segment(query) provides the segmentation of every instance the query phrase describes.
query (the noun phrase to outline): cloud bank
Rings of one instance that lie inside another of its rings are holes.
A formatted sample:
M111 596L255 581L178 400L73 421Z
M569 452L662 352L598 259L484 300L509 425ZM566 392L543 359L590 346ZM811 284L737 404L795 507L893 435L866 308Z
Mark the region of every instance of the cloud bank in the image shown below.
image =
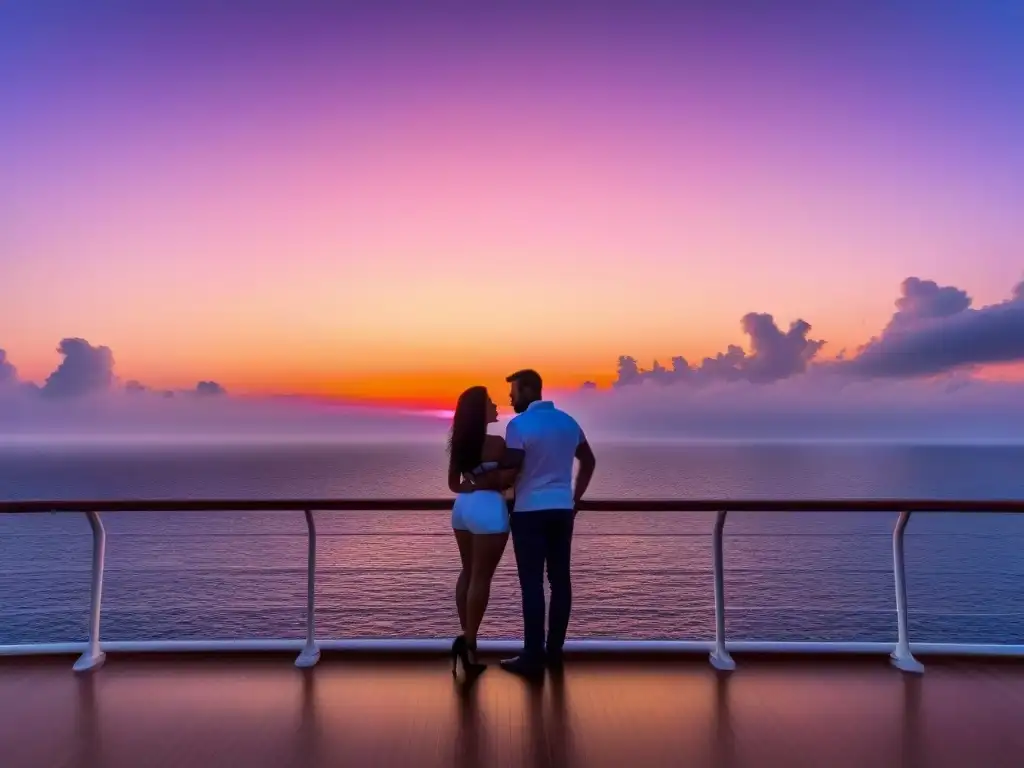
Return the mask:
M860 348L856 358L846 363L846 368L854 374L869 377L909 377L941 374L967 366L1024 360L1024 282L1017 284L1006 301L977 309L971 307L972 301L966 292L951 286L940 287L933 281L910 278L903 282L896 312L881 334Z
M784 332L769 314L748 313L741 319L741 328L748 338L746 349L736 345L695 365L675 356L668 368L655 361L650 369L641 368L634 356L620 356L612 392L601 392L590 382L568 399L588 422L615 435L744 439L850 438L1005 440L1024 441L1024 382L991 382L975 376L978 366L1024 361L1024 282L1014 286L1007 300L977 309L965 290L910 276L902 283L894 314L881 332L849 356L821 357L824 341L810 338L811 324L798 319Z
M218 396L227 394L225 389L221 385L214 381L198 381L195 391L197 395L204 396Z
M964 290L911 276L902 283L895 313L879 335L860 347L853 358L818 359L825 342L808 338L812 325L799 319L784 333L770 314L749 313L741 319L741 329L748 338L749 353L738 345L730 345L726 351L693 366L682 357L672 357L670 369L655 361L651 369L641 369L635 357L620 356L615 388L647 383L697 385L739 382L768 384L804 374L824 371L863 379L910 378L948 374L972 366L1024 360L1024 282L1017 284L1006 301L977 309L972 308L972 299Z
M120 381L116 375L113 351L105 346L95 346L82 338L65 338L56 349L63 359L42 385L20 381L15 367L0 349L0 442L155 441L226 440L248 442L294 440L364 441L425 439L441 441L446 424L437 418L391 412L352 404L315 402L301 397L233 398L219 382L200 379L193 388L175 391L154 389L137 380Z
M0 388L8 387L17 383L18 377L17 370L13 364L8 361L6 351L0 348Z
M691 365L684 357L678 356L671 359L672 368L666 369L656 359L651 370L642 370L634 357L624 356L619 357L615 387L629 386L648 380L663 384L681 383L694 385L716 382L746 382L760 384L775 382L805 372L809 364L826 342L809 339L810 324L802 320L795 321L785 333L778 327L772 315L761 313L748 313L741 320L741 329L749 337L750 353L735 345L730 345L725 352L711 358L705 358L699 365Z
M872 439L1003 441L1024 442L1024 382L986 380L977 376L979 366L1024 361L1024 282L1013 287L1007 300L976 309L966 290L911 276L901 284L893 315L881 331L850 355L824 356L825 340L814 338L811 324L800 318L783 330L771 314L749 312L739 322L747 342L695 363L676 355L667 368L656 361L648 370L627 354L618 359L617 377L609 391L587 381L577 391L557 394L557 399L578 415L588 432L596 439L724 439L731 440ZM71 435L232 435L246 439L286 436L297 439L441 439L447 425L442 419L344 404L329 404L291 397L253 399L231 395L217 381L202 379L191 389L158 392L135 380L123 382L116 376L113 351L80 338L66 338L57 347L63 359L42 385L20 381L15 366L0 349L0 438L29 435L60 437Z
M589 432L602 438L710 439L787 441L807 439L945 441L1008 441L1024 443L1024 386L1015 382L992 382L959 375L930 379L895 379L871 380L812 369L805 375L765 385L742 381L706 386L663 386L651 383L606 392L587 390L565 395L562 400Z
M82 338L67 338L61 341L57 351L63 356L63 360L47 379L40 391L43 396L51 398L65 398L78 397L108 390L114 381L113 367L114 363L112 351L106 346L94 347Z
M114 371L114 358L112 350L105 346L94 346L83 338L65 338L58 344L57 351L63 359L41 386L28 382L21 383L21 391L52 401L96 400L95 398L121 393L137 395L154 391L137 380L130 380L121 385ZM6 353L0 348L0 386L6 384L19 384L16 367L6 360ZM219 384L213 381L199 381L192 393L198 395L224 395L227 391ZM159 395L165 397L173 396L175 392L163 391Z

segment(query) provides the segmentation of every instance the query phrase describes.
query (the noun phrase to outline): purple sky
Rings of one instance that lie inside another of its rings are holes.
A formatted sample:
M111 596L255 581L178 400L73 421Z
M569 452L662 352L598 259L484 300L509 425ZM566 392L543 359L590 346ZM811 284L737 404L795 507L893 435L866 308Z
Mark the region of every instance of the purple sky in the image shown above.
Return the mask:
M215 380L235 394L299 393L439 405L476 379L499 388L507 371L530 363L561 387L614 381L618 358L698 361L756 341L739 328L748 313L770 313L783 331L800 318L811 324L819 361L857 348L885 330L905 278L916 277L970 293L975 308L1001 304L1023 276L1024 193L1024 6L1016 2L587 3L553 12L547 3L432 4L292 2L56 2L15 0L0 7L0 209L0 346L22 379L42 384L63 358L54 351L61 338L82 338L113 350L117 376L162 389L192 389L198 380ZM999 352L980 364L1021 359L997 340L985 347ZM928 343L943 348L945 325Z

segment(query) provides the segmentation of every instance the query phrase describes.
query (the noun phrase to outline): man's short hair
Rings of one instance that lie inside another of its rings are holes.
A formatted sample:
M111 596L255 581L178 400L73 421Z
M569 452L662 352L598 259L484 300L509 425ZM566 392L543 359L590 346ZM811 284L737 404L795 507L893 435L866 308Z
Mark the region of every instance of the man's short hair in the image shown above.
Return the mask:
M516 382L522 388L531 390L539 394L542 392L542 379L539 373L531 369L522 369L510 375L505 379L509 383Z

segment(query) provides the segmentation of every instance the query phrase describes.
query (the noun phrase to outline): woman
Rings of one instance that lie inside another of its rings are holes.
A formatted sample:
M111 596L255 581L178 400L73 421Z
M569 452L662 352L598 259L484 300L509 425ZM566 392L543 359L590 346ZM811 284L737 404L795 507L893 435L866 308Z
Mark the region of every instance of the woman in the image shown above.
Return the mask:
M456 604L463 633L452 643L453 676L461 659L465 678L470 681L487 668L476 660L477 634L488 604L492 579L505 549L509 534L509 521L506 503L502 491L474 490L473 481L490 472L495 472L505 449L504 438L487 434L488 425L497 421L497 409L484 386L476 386L465 391L459 398L453 419L449 448L448 487L457 495L452 514L452 525L463 566L456 585ZM508 488L514 480L514 471L501 471L500 486Z

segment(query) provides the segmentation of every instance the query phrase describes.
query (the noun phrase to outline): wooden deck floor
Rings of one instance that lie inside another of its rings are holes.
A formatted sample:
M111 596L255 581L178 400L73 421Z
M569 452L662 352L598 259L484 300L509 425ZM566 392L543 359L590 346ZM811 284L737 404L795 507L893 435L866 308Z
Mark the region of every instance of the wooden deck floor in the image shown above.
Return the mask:
M102 768L352 766L991 766L1024 764L1024 665L932 661L923 677L904 676L883 661L838 661L806 658L783 662L742 659L732 675L717 675L702 661L571 661L563 676L533 686L492 668L468 691L453 683L444 660L333 660L328 657L312 672L296 671L285 657L214 656L194 658L111 658L98 673L76 677L68 659L0 659L0 764L5 768L98 767Z

